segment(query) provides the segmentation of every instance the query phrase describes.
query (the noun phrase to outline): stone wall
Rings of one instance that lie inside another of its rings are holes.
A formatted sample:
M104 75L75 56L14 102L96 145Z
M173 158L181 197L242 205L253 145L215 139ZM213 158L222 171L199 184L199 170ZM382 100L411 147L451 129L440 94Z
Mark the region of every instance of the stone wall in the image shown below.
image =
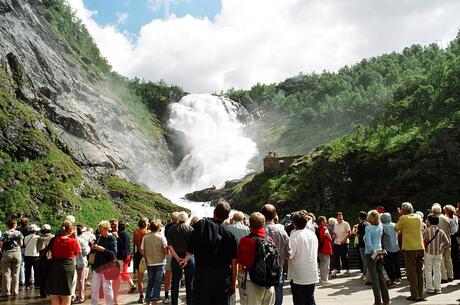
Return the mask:
M295 160L301 157L301 155L293 156L282 157L278 157L276 153L272 154L271 152L268 156L263 159L264 171L264 172L273 173L278 173L288 171L290 166L294 163Z

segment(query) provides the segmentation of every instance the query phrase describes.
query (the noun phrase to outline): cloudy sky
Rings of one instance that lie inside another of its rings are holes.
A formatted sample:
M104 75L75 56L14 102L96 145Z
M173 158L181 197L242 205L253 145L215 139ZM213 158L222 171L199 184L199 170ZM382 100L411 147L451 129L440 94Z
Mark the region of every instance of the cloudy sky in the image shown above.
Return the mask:
M460 27L460 1L456 0L237 0L67 0L93 36L101 51L117 72L129 77L137 77L155 81L162 79L168 83L180 85L190 92L199 93L214 92L231 88L248 88L257 83L272 83L300 73L328 70L334 71L345 65L352 65L361 59L399 50L414 43L426 44L434 42L444 47L454 38Z

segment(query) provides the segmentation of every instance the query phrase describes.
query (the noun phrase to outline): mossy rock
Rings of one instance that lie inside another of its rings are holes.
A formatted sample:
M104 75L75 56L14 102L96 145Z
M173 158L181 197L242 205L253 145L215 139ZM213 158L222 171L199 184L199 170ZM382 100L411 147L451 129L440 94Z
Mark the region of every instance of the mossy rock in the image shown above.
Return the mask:
M0 224L0 228L4 228L5 220L10 217L23 215L30 217L32 221L40 224L49 223L55 227L59 225L63 218L69 214L75 215L78 223L88 226L95 227L99 221L106 219L117 218L129 223L129 229L134 228L139 218L143 216L160 218L165 221L170 212L184 209L175 205L169 200L157 193L152 192L118 177L104 177L100 180L85 176L81 169L74 163L65 144L59 139L50 123L40 118L30 107L13 97L4 90L0 89ZM37 124L43 120L44 124ZM36 126L45 126L40 129Z

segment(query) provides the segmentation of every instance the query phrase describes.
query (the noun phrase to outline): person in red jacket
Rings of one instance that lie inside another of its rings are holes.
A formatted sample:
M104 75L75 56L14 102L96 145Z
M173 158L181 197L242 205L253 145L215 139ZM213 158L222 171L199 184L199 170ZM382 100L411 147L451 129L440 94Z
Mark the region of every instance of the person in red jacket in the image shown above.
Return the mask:
M275 301L275 292L274 287L267 288L257 285L250 280L248 272L246 281L245 294L246 304L257 305L273 305ZM255 260L256 244L256 240L248 236L241 238L239 245L237 255L237 263L245 268L252 268ZM254 212L249 219L251 233L263 238L267 236L265 229L265 217L260 212Z
M323 216L318 217L319 227L319 239L320 237L319 244L319 252L318 254L320 262L320 271L321 283L325 284L329 283L328 279L330 266L330 259L333 253L332 248L332 238L326 226L327 222L326 218Z

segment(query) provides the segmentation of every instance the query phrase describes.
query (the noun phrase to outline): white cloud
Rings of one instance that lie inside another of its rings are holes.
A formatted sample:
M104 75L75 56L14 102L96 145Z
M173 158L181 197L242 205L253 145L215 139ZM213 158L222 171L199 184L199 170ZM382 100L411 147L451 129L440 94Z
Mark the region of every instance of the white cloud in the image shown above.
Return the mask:
M135 46L131 42L129 35L120 32L115 25L108 25L102 26L96 23L92 17L98 12L88 10L84 5L82 0L66 0L76 12L78 18L79 17L85 25L95 40L103 55L107 58L109 62L114 68L117 71L124 72L119 68L128 64L129 64Z
M162 79L169 83L180 85L191 92L211 92L232 87L247 88L258 82L267 83L283 80L300 72L308 73L314 71L335 70L346 64L353 64L362 58L399 50L413 43L425 44L439 40L445 45L454 37L460 24L457 14L460 10L460 0L407 0L403 2L394 0L371 1L363 0L332 0L328 1L314 0L309 1L301 0L222 0L222 11L212 20L195 18L189 15L181 18L172 17L166 20L154 20L142 27L135 43L113 26L99 26L92 18L92 13L85 9L82 0L68 0L76 10L115 70L127 76L144 78L155 81Z
M126 22L128 18L128 13L126 12L117 12L116 14L117 20L116 24L122 24L126 23Z

